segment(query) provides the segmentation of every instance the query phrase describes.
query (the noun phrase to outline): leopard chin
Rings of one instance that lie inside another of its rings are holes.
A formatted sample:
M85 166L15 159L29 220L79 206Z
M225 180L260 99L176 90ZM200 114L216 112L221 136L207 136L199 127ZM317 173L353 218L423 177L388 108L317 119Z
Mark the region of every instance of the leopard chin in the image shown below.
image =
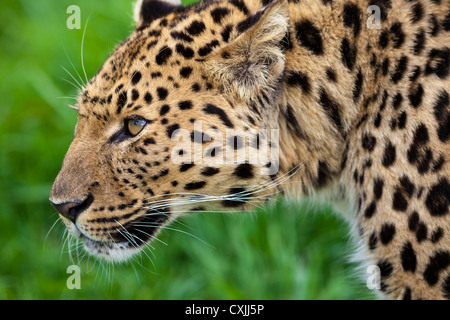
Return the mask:
M144 247L144 245L139 246L136 244L132 245L131 242L104 242L93 240L83 236L83 240L84 248L88 253L92 255L110 262L120 263L121 262L125 262L129 260L136 254L140 252Z
M101 239L103 240L96 239L90 235L75 223L63 217L61 217L70 235L75 239L82 242L84 250L89 254L100 259L108 262L121 263L128 261L134 256L144 250L147 244L153 240L159 232L165 219L161 219L161 225L155 226L150 226L143 224L143 219L139 218L128 223L128 225L138 225L138 227L131 228L127 228L121 225L115 230L119 236L113 236L109 233L108 240ZM120 232L118 228L122 229Z

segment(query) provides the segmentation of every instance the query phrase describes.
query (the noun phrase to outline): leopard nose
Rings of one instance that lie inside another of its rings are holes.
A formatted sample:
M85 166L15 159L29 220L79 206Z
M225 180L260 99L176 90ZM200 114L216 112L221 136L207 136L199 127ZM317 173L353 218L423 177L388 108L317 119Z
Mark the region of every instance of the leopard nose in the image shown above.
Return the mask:
M70 220L75 223L77 217L91 205L94 199L93 195L89 194L84 200L77 200L68 202L64 202L58 203L49 198L51 204L55 209L59 213L66 218Z

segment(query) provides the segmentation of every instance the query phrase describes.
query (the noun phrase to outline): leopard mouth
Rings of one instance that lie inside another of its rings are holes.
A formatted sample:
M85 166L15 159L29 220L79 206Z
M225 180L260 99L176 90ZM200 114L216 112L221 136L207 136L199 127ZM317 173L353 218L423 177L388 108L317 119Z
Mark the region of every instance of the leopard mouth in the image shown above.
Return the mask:
M74 222L63 219L70 234L76 239L82 241L85 251L96 257L112 262L123 262L128 260L133 256L141 251L148 243L154 239L164 224L168 219L168 215L163 213L154 213L149 215L144 215L128 222L123 225L119 223L110 231L108 231L106 237L109 241L98 240L90 235Z

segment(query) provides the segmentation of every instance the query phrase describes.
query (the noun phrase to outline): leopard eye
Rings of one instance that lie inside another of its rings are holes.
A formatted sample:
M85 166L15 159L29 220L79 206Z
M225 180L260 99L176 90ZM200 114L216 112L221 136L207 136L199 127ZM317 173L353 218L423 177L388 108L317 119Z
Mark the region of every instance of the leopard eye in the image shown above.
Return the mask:
M142 119L129 119L126 124L126 128L127 130L130 135L135 136L140 133L147 123L147 121Z

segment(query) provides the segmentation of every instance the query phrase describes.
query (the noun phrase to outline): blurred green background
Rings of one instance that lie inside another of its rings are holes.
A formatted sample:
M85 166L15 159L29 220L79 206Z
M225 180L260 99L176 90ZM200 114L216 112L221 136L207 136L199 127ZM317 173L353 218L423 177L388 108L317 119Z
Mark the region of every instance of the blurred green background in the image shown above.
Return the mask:
M93 76L111 52L133 29L131 0L109 1L76 0L66 1L42 0L36 1L6 1L0 3L0 269L0 299L366 299L374 297L358 277L354 265L348 262L352 247L348 239L348 226L335 216L329 208L300 206L280 201L271 208L248 214L199 214L182 219L160 235L161 242L157 241L133 262L120 265L108 264L83 255L82 248L73 241L66 241L65 228L48 202L50 188L73 136L76 113L67 107L77 93L75 87L69 83L76 81L63 69L67 69L78 81L77 71L84 80L81 62L81 44L84 27L89 16L84 43L84 64L88 78ZM69 290L66 285L68 265L78 264L82 270L80 290ZM77 4L81 10L81 30L66 28L67 6Z

